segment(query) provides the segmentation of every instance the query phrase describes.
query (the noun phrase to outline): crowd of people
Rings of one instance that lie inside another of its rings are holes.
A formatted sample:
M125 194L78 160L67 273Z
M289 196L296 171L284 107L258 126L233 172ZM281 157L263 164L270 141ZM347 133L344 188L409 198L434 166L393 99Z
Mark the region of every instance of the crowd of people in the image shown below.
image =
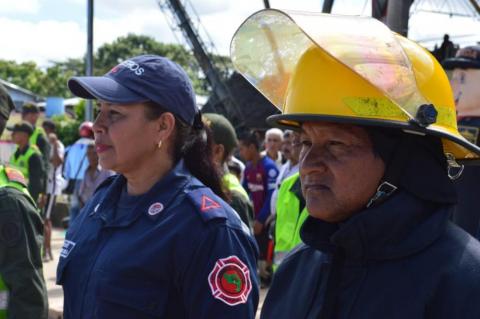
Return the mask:
M269 288L260 318L480 318L480 308L470 299L479 295L480 244L478 240L480 215L464 204L474 196L478 181L459 179L462 172L472 178L479 170L462 167L480 160L478 113L461 113L467 89L454 87L455 100L443 67L423 48L372 20L341 19L320 15L264 10L248 18L232 39L232 60L235 68L283 113L268 118L271 129L238 132L224 115L199 111L189 77L179 65L164 57L149 55L135 56L115 66L104 76L70 78L68 87L74 96L97 101L96 120L80 124L78 141L65 147L56 134L56 123L46 118L39 122L40 110L34 105L23 105L21 121L8 128L17 147L7 166L0 166L0 247L8 263L0 262L0 318L46 318L46 297L41 263L55 259L51 247L52 217L58 195L68 194L70 209L67 234L58 261L56 282L64 288L64 319L103 318L255 318L260 288ZM446 69L480 69L480 47L459 50L456 57L443 63ZM0 132L14 107L5 89L0 86ZM306 28L303 19L340 26L327 37L322 30ZM353 38L369 49L367 55L349 42ZM373 31L375 40L352 27ZM283 40L272 47L270 40L281 36ZM457 125L455 101L460 115Z

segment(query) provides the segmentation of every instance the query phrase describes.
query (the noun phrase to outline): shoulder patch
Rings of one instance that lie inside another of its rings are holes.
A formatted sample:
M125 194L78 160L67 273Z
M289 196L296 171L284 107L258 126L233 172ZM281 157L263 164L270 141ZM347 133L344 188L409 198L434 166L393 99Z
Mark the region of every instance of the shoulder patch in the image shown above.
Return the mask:
M7 177L10 182L16 182L21 184L26 187L27 187L27 183L25 178L23 174L18 170L10 167L5 167L5 172Z
M213 297L230 306L233 306L246 303L252 289L252 286L250 278L250 272L247 266L236 256L230 256L219 260L218 259L208 277L208 281L210 286Z
M204 221L208 221L212 219L221 218L227 218L225 209L217 196L208 188L204 187L190 191L187 196L191 202L197 209L201 216Z

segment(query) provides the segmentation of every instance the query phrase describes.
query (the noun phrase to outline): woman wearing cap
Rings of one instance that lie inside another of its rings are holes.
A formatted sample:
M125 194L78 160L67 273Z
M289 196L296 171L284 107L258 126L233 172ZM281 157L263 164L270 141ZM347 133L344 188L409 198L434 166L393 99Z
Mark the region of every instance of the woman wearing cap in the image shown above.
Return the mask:
M294 128L301 132L300 177L309 215L300 231L303 243L284 259L277 272L263 306L261 318L414 318L421 319L480 318L480 305L474 301L480 294L480 243L447 220L456 202L456 194L451 180L461 173L460 161L466 164L480 160L480 149L463 138L456 129L454 100L446 75L435 58L415 43L393 33L381 23L371 18L339 17L317 14L287 13L276 10L266 10L254 14L239 28L232 42L232 59L235 67L281 110L283 114L269 117L271 125Z
M207 134L195 103L195 95L187 75L178 65L163 57L147 55L135 57L121 63L104 76L72 78L68 84L71 91L79 97L98 100L99 112L93 127L100 166L119 172L101 185L68 230L57 270L57 282L63 286L65 296L64 319L83 318L254 318L258 300L255 265L256 261L256 245L237 215L222 199L221 180L210 157L212 153L207 142Z

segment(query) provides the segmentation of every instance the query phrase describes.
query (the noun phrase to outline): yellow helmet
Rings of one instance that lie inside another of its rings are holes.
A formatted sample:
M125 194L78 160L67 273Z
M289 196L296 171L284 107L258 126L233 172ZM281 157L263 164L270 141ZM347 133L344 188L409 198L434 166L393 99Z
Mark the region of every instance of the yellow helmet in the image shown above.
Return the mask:
M444 70L430 53L412 41L391 32L386 26L374 19L365 17L336 16L317 13L285 12L277 10L262 10L249 17L240 27L232 39L231 50L232 61L237 70L278 108L282 111L282 115L273 115L266 120L273 126L298 127L305 121L326 121L399 128L408 133L437 136L441 138L448 158L466 162L480 159L480 148L469 142L458 132L453 94Z

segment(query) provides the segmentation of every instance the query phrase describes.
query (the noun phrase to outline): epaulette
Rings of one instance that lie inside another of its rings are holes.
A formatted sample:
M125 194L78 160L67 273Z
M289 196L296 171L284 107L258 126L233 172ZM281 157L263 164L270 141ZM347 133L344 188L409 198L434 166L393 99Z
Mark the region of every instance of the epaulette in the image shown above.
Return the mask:
M215 219L221 218L226 219L227 217L227 213L223 203L219 201L218 197L207 187L201 187L203 188L198 188L187 193L187 196L191 202L200 214L202 218L205 222Z
M5 173L7 178L9 182L15 182L20 184L25 187L27 187L27 183L25 178L21 171L11 167L5 166Z

